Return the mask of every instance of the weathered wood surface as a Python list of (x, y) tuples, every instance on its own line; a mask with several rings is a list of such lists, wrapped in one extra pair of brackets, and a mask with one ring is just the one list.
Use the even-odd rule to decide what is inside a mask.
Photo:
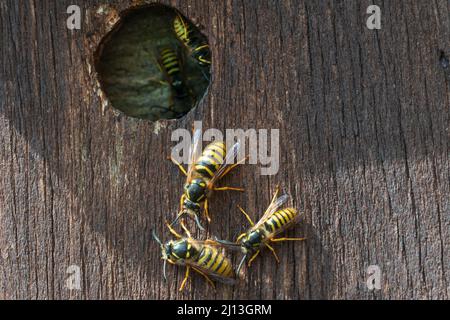
[[(159, 126), (117, 115), (97, 96), (92, 57), (97, 45), (106, 30), (106, 15), (96, 12), (102, 1), (20, 1), (4, 0), (0, 2), (1, 47), (0, 140), (0, 298), (53, 299), (194, 298), (329, 299), (450, 298), (449, 80), (439, 61), (439, 50), (450, 53), (449, 1), (376, 1), (382, 12), (382, 29), (378, 31), (366, 29), (366, 9), (373, 1), (167, 1), (205, 27), (214, 55), (213, 80), (207, 99), (184, 119)], [(216, 224), (211, 225), (212, 232), (222, 238), (233, 238), (247, 222), (234, 207), (239, 203), (254, 215), (265, 209), (274, 185), (279, 182), (292, 195), (294, 204), (304, 212), (305, 222), (287, 234), (309, 238), (305, 243), (285, 243), (277, 245), (282, 264), (277, 265), (268, 251), (258, 259), (244, 281), (234, 288), (219, 285), (216, 294), (200, 277), (194, 276), (183, 293), (176, 292), (184, 270), (169, 267), (169, 282), (163, 283), (159, 249), (151, 238), (152, 227), (168, 237), (162, 222), (177, 206), (183, 179), (175, 167), (163, 158), (171, 152), (171, 132), (177, 128), (190, 128), (194, 120), (202, 120), (205, 128), (277, 128), (281, 130), (281, 167), (277, 176), (259, 176), (257, 166), (245, 165), (227, 179), (230, 184), (246, 186), (246, 194), (218, 193), (210, 205)], [(84, 12), (81, 31), (66, 30), (66, 7), (78, 3)], [(367, 266), (376, 264), (382, 269), (382, 290), (373, 292), (366, 289)], [(82, 273), (81, 291), (65, 289), (67, 266), (80, 265)], [(129, 1), (109, 1), (119, 10), (129, 7)]]

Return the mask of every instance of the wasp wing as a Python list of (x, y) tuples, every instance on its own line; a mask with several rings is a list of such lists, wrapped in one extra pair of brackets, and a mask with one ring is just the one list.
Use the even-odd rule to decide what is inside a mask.
[(187, 176), (187, 182), (191, 181), (192, 179), (192, 175), (194, 171), (195, 162), (197, 161), (201, 154), (202, 149), (201, 148), (201, 130), (197, 129), (194, 133), (192, 142), (189, 153), (189, 158)]
[(233, 145), (229, 151), (227, 151), (226, 156), (223, 162), (220, 166), (218, 170), (215, 172), (208, 185), (208, 189), (212, 189), (215, 183), (224, 175), (225, 171), (229, 166), (230, 165), (234, 164), (234, 159), (237, 157), (240, 146), (240, 145), (239, 141)]
[(285, 194), (281, 196), (275, 199), (275, 197), (263, 215), (260, 219), (250, 230), (250, 231), (254, 231), (255, 230), (261, 225), (271, 216), (284, 204), (285, 204), (289, 196)]
[(214, 240), (210, 239), (211, 240), (206, 240), (206, 243), (212, 246), (215, 246), (225, 248), (230, 250), (239, 251), (241, 250), (241, 245), (238, 243), (233, 242), (216, 238)]

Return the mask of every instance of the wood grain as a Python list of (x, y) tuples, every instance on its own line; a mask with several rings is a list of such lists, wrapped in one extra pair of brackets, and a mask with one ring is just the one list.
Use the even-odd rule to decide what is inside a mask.
[[(120, 116), (99, 97), (92, 57), (102, 36), (108, 31), (107, 15), (100, 10), (101, 0), (23, 1), (4, 0), (0, 4), (1, 47), (0, 142), (0, 299), (346, 299), (450, 299), (449, 77), (439, 61), (441, 51), (450, 54), (449, 1), (376, 1), (382, 12), (382, 30), (366, 29), (366, 9), (372, 1), (255, 1), (162, 1), (173, 5), (205, 27), (213, 53), (213, 81), (208, 94), (200, 106), (181, 120), (156, 124)], [(304, 215), (304, 222), (287, 234), (309, 238), (303, 243), (283, 243), (276, 246), (282, 262), (278, 266), (269, 252), (264, 252), (237, 287), (218, 285), (216, 293), (199, 277), (194, 276), (183, 293), (176, 292), (184, 270), (169, 267), (169, 282), (163, 282), (159, 247), (150, 239), (153, 227), (167, 238), (163, 220), (172, 218), (181, 192), (183, 178), (165, 157), (170, 153), (172, 131), (177, 128), (190, 128), (194, 120), (202, 120), (204, 128), (250, 128), (281, 129), (281, 168), (276, 176), (260, 176), (258, 166), (245, 165), (225, 180), (231, 185), (244, 185), (248, 192), (216, 194), (211, 204), (213, 219), (209, 232), (230, 240), (247, 225), (245, 219), (236, 209), (236, 203), (243, 206), (255, 217), (265, 210), (275, 184), (280, 183)], [(66, 27), (66, 7), (77, 3), (83, 11), (82, 30), (69, 31)], [(65, 289), (66, 270), (69, 265), (80, 265), (83, 278), (80, 291)], [(379, 265), (382, 273), (382, 290), (368, 291), (366, 284), (368, 265)], [(131, 1), (108, 1), (118, 12), (131, 6)]]

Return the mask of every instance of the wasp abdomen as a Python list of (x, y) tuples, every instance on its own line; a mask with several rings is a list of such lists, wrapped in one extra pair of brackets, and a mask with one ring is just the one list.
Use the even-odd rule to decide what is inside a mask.
[(214, 247), (204, 247), (199, 256), (197, 263), (198, 265), (214, 274), (216, 274), (222, 277), (233, 277), (233, 269), (229, 260)]
[(209, 45), (197, 35), (192, 31), (191, 25), (180, 16), (176, 16), (173, 23), (173, 28), (176, 35), (179, 40), (187, 47), (191, 54), (193, 58), (197, 60), (199, 64), (203, 65), (207, 65), (211, 63), (211, 59), (210, 54)]
[(293, 208), (285, 208), (287, 209), (283, 209), (276, 212), (268, 218), (264, 224), (265, 228), (270, 232), (272, 233), (280, 229), (287, 224), (294, 220), (295, 218), (298, 214), (297, 210)]
[(163, 48), (160, 52), (160, 62), (165, 72), (172, 87), (175, 92), (175, 96), (178, 98), (183, 98), (188, 96), (188, 91), (186, 88), (184, 79), (182, 73), (182, 69), (179, 58), (177, 54), (173, 49), (169, 48)]
[(194, 168), (201, 175), (206, 178), (211, 179), (217, 171), (223, 162), (226, 152), (226, 148), (224, 142), (213, 142), (206, 147), (200, 157), (197, 161)]
[(180, 68), (179, 60), (177, 55), (173, 50), (169, 48), (166, 48), (161, 50), (161, 61), (168, 75), (171, 76), (175, 75), (179, 73), (181, 69)]

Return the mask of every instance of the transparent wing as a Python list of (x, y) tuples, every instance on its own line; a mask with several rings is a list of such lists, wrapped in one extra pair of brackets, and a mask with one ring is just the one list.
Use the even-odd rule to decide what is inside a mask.
[[(212, 246), (224, 248), (235, 251), (241, 251), (241, 245), (237, 243), (225, 240), (223, 240), (215, 238), (214, 240), (212, 239), (207, 240), (204, 242), (203, 243), (204, 244)], [(201, 241), (199, 242), (202, 243)]]
[(250, 230), (252, 231), (256, 229), (262, 224), (273, 214), (284, 204), (285, 204), (288, 199), (288, 195), (285, 194), (275, 199), (276, 198), (274, 198), (269, 206), (266, 210), (264, 214), (260, 219)]
[(232, 146), (232, 147), (227, 153), (225, 158), (223, 162), (210, 181), (208, 186), (211, 190), (212, 189), (215, 183), (224, 175), (225, 171), (230, 165), (234, 164), (234, 160), (237, 156), (240, 146), (239, 141)]
[(194, 167), (195, 163), (200, 156), (202, 151), (201, 146), (201, 131), (202, 130), (198, 129), (194, 131), (193, 140), (190, 149), (189, 155), (189, 159), (187, 175), (187, 180), (188, 182), (192, 180), (192, 174), (194, 171)]

